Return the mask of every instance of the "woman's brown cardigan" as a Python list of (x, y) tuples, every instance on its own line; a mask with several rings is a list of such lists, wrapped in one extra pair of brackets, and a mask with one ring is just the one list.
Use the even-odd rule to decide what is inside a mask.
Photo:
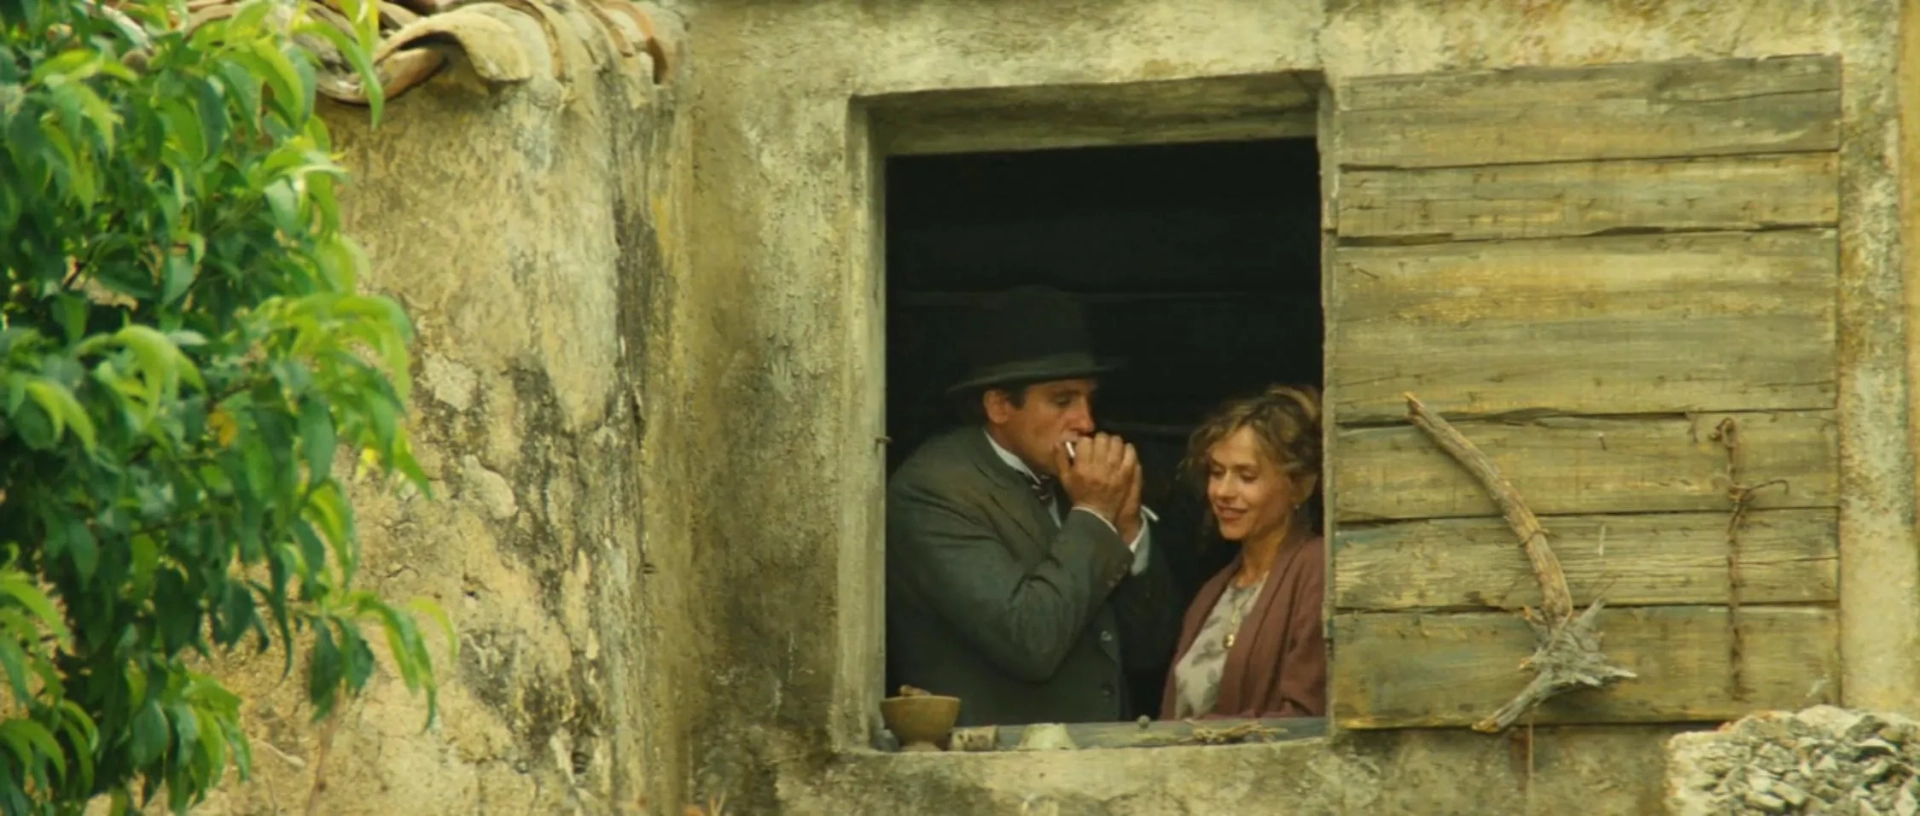
[[(1219, 695), (1213, 711), (1197, 718), (1307, 717), (1325, 715), (1327, 655), (1322, 619), (1325, 579), (1325, 548), (1321, 537), (1315, 536), (1289, 544), (1278, 556), (1253, 607), (1240, 626), (1226, 658)], [(1173, 663), (1166, 680), (1161, 719), (1173, 720), (1178, 700), (1177, 668), (1230, 581), (1242, 565), (1240, 556), (1203, 586), (1186, 612)]]

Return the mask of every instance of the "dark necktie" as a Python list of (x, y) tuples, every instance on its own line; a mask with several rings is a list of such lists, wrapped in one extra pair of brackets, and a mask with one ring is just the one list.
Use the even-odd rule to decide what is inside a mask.
[(1044, 476), (1037, 476), (1028, 481), (1036, 496), (1051, 515), (1058, 516), (1059, 512), (1059, 501), (1061, 494), (1057, 480)]

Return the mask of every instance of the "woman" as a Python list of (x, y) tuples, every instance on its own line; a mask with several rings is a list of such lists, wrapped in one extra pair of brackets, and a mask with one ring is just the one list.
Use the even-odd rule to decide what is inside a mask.
[(1187, 612), (1163, 698), (1162, 719), (1323, 716), (1325, 712), (1326, 647), (1322, 627), (1324, 548), (1304, 508), (1315, 492), (1322, 463), (1319, 398), (1315, 389), (1275, 386), (1258, 396), (1228, 403), (1196, 429), (1190, 440), (1186, 468), (1197, 481), (1203, 478), (1210, 517), (1221, 538), (1239, 544), (1239, 556), (1201, 589)]

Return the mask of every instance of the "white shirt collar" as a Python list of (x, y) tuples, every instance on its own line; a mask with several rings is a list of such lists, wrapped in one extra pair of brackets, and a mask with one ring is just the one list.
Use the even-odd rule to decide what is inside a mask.
[(982, 431), (993, 450), (1001, 460), (1024, 475), (1030, 480), (1039, 482), (1039, 479), (1025, 462), (1013, 453), (1000, 446), (984, 428)]
[[(1139, 576), (1147, 569), (1147, 543), (1151, 529), (1143, 523), (1135, 539), (1127, 544), (1134, 558), (1131, 574)], [(1027, 464), (1014, 454), (1001, 446), (983, 427), (982, 431), (995, 454), (1005, 463), (1035, 482), (1039, 481)], [(1114, 530), (1113, 522), (1087, 507), (1077, 505), (1072, 508), (1073, 512), (1088, 512)], [(1151, 510), (1143, 506), (1141, 510), (1144, 522), (1157, 522), (1157, 518)], [(1049, 511), (1057, 522), (1061, 520), (1057, 509), (1050, 507)]]

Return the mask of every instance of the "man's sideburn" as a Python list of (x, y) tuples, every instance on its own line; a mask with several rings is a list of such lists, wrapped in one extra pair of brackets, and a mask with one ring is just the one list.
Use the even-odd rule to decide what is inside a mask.
[(1010, 449), (1036, 471), (1054, 476), (1054, 448), (1063, 440), (1091, 435), (1095, 427), (1092, 401), (1098, 383), (1091, 380), (1067, 380), (1026, 385), (1017, 391), (1001, 391), (1013, 412), (998, 430)]

